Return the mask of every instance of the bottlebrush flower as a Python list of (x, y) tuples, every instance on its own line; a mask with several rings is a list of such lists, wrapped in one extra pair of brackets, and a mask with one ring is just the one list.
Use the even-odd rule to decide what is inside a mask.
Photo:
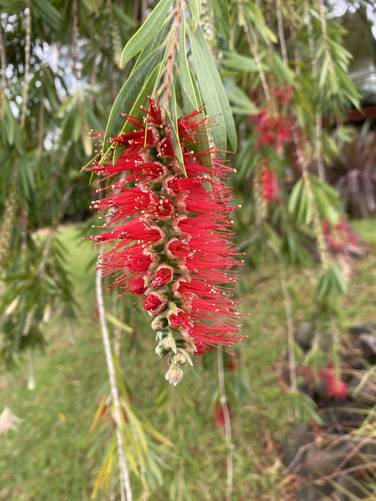
[(325, 220), (322, 226), (326, 242), (330, 251), (334, 255), (342, 255), (346, 258), (356, 256), (362, 257), (365, 251), (363, 249), (358, 237), (352, 229), (346, 220), (343, 220), (338, 223), (333, 225), (326, 221)]
[(288, 104), (291, 100), (293, 96), (293, 91), (292, 87), (288, 84), (284, 84), (283, 86), (277, 87), (272, 88), (272, 92), (273, 94), (280, 103), (284, 104)]
[(256, 122), (256, 130), (258, 134), (256, 146), (259, 148), (265, 145), (274, 147), (277, 151), (281, 151), (285, 143), (291, 142), (292, 138), (292, 125), (289, 119), (278, 114), (273, 115), (264, 109), (253, 117)]
[[(203, 353), (216, 345), (230, 346), (240, 339), (238, 321), (237, 302), (234, 298), (235, 270), (239, 263), (238, 254), (231, 241), (233, 204), (230, 191), (222, 179), (232, 170), (215, 157), (215, 149), (194, 152), (196, 142), (207, 121), (200, 119), (200, 111), (194, 112), (178, 120), (178, 132), (181, 145), (186, 176), (182, 172), (172, 147), (170, 127), (160, 107), (149, 98), (149, 109), (142, 108), (143, 118), (124, 116), (136, 126), (131, 132), (122, 133), (111, 141), (125, 148), (116, 163), (97, 164), (87, 169), (101, 176), (106, 195), (92, 204), (95, 208), (107, 213), (106, 231), (92, 239), (112, 245), (99, 258), (104, 274), (113, 276), (113, 286), (121, 292), (128, 292), (144, 296), (144, 308), (152, 318), (151, 327), (156, 333), (156, 354), (167, 359), (169, 367), (165, 378), (174, 385), (181, 381), (184, 366), (191, 363), (191, 355)], [(207, 166), (202, 159), (212, 156), (212, 166)]]
[(275, 173), (270, 170), (268, 166), (264, 165), (261, 170), (261, 186), (263, 199), (267, 202), (273, 201), (277, 199), (279, 195), (278, 179)]
[(329, 397), (338, 399), (343, 400), (347, 397), (348, 391), (347, 385), (337, 376), (336, 371), (332, 362), (328, 362), (327, 368), (320, 370), (320, 378), (324, 381)]

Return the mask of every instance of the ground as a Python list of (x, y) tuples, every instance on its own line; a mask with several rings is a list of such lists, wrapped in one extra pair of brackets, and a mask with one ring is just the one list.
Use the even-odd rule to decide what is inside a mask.
[[(93, 483), (104, 453), (104, 437), (89, 432), (100, 398), (107, 390), (105, 363), (94, 303), (94, 277), (92, 264), (96, 256), (89, 242), (80, 240), (78, 227), (67, 227), (60, 231), (68, 249), (68, 264), (74, 278), (78, 307), (76, 320), (55, 318), (46, 334), (48, 342), (46, 354), (37, 354), (35, 368), (37, 385), (34, 391), (27, 390), (27, 365), (22, 363), (14, 373), (0, 376), (1, 404), (9, 406), (14, 414), (22, 420), (17, 430), (0, 436), (0, 501), (84, 501), (90, 499)], [(162, 452), (162, 460), (156, 466), (155, 479), (162, 472), (164, 482), (152, 491), (149, 500), (200, 500), (220, 501), (224, 499), (226, 470), (225, 465), (226, 448), (222, 429), (217, 427), (214, 416), (217, 397), (216, 357), (211, 355), (187, 372), (181, 385), (174, 389), (169, 388), (163, 379), (163, 365), (153, 354), (153, 338), (147, 328), (146, 317), (138, 315), (129, 321), (134, 327), (134, 333), (123, 338), (122, 354), (125, 370), (124, 376), (131, 393), (132, 406), (175, 446), (162, 449), (152, 446), (152, 454)], [(278, 443), (288, 426), (291, 413), (282, 387), (278, 381), (278, 363), (286, 347), (286, 331), (284, 311), (276, 269), (265, 267), (257, 271), (245, 272), (242, 278), (244, 321), (243, 331), (247, 338), (240, 347), (240, 366), (235, 370), (226, 372), (232, 410), (234, 454), (234, 500), (255, 501), (265, 500), (282, 501), (279, 486), (282, 469), (278, 457)], [(356, 227), (368, 243), (371, 255), (355, 264), (350, 291), (341, 310), (339, 328), (343, 334), (348, 326), (358, 322), (375, 321), (376, 282), (375, 277), (376, 224), (375, 220), (358, 222)], [(294, 322), (302, 321), (310, 307), (315, 269), (303, 272), (288, 270), (289, 289), (294, 303)], [(132, 481), (137, 494), (140, 489), (140, 481), (133, 476)], [(131, 303), (129, 311), (135, 312)]]

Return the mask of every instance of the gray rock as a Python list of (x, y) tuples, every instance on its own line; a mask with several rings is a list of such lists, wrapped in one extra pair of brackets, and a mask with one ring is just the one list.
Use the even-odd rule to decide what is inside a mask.
[(360, 426), (364, 420), (369, 410), (369, 405), (363, 403), (350, 401), (346, 400), (347, 401), (333, 401), (330, 406), (320, 410), (319, 415), (323, 422), (324, 426), (330, 429), (334, 429), (337, 431), (348, 431), (349, 429), (353, 429)]
[(353, 445), (345, 441), (339, 442), (334, 446), (324, 448), (320, 448), (313, 444), (309, 445), (306, 450), (302, 461), (298, 468), (296, 469), (297, 473), (308, 478), (313, 478), (317, 479), (335, 472), (353, 448)]
[(296, 495), (296, 501), (328, 501), (334, 499), (330, 496), (331, 490), (327, 492), (323, 489), (321, 489), (313, 485), (306, 485), (299, 490)]
[(356, 336), (363, 334), (371, 334), (376, 333), (376, 323), (375, 323), (369, 322), (371, 323), (358, 324), (360, 325), (352, 326), (349, 330), (350, 334)]
[(313, 441), (314, 437), (313, 433), (309, 431), (309, 426), (302, 424), (293, 427), (286, 435), (282, 445), (282, 458), (283, 464), (287, 467), (289, 466), (294, 467), (293, 462), (300, 463), (302, 456), (298, 451), (304, 452), (302, 448)]
[(294, 337), (296, 342), (305, 352), (309, 351), (312, 345), (313, 340), (314, 336), (314, 326), (309, 322), (304, 322), (294, 331)]
[(339, 485), (338, 491), (342, 492), (340, 499), (342, 501), (352, 501), (355, 499), (372, 499), (369, 497), (371, 494), (375, 494), (375, 492), (367, 491), (366, 485), (359, 485), (359, 481), (355, 481), (351, 476), (343, 476), (338, 479), (338, 487)]
[(361, 334), (358, 339), (359, 345), (362, 351), (364, 357), (368, 360), (372, 362), (376, 362), (376, 334)]

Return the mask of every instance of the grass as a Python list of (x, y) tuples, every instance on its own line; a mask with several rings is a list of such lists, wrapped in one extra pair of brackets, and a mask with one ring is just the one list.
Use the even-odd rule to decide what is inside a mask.
[[(99, 395), (106, 391), (107, 381), (103, 352), (96, 320), (93, 268), (89, 266), (95, 257), (90, 243), (79, 241), (77, 228), (71, 227), (61, 231), (69, 250), (69, 266), (74, 278), (75, 292), (79, 305), (77, 323), (55, 317), (46, 335), (49, 342), (46, 354), (37, 356), (36, 371), (37, 387), (33, 392), (26, 389), (26, 366), (22, 364), (17, 372), (0, 378), (2, 400), (22, 421), (18, 429), (0, 437), (0, 501), (84, 501), (90, 499), (93, 481), (103, 455), (104, 440), (88, 433), (96, 409)], [(215, 353), (199, 360), (195, 368), (187, 372), (183, 381), (176, 389), (169, 389), (163, 379), (163, 367), (153, 354), (153, 339), (142, 316), (135, 315), (136, 336), (124, 337), (122, 349), (126, 380), (132, 394), (132, 405), (157, 429), (173, 442), (174, 448), (162, 452), (163, 484), (151, 492), (150, 500), (223, 500), (225, 490), (225, 445), (222, 430), (215, 426), (214, 411), (217, 395), (216, 364)], [(265, 268), (241, 277), (246, 292), (243, 303), (245, 313), (244, 332), (249, 338), (240, 346), (241, 365), (237, 370), (226, 373), (233, 420), (234, 462), (234, 500), (243, 501), (280, 500), (279, 483), (281, 468), (278, 458), (278, 444), (289, 423), (289, 409), (282, 405), (284, 394), (278, 382), (278, 363), (286, 345), (284, 310), (275, 269)], [(340, 321), (342, 330), (357, 322), (375, 321), (376, 281), (374, 277), (376, 240), (375, 221), (362, 221), (356, 227), (370, 243), (371, 254), (367, 259), (355, 263), (351, 289), (345, 301)], [(294, 320), (298, 321), (304, 318), (310, 306), (315, 269), (304, 273), (289, 272), (289, 288), (294, 301)], [(140, 495), (140, 482), (132, 476), (136, 496)], [(131, 302), (127, 307), (136, 313)]]

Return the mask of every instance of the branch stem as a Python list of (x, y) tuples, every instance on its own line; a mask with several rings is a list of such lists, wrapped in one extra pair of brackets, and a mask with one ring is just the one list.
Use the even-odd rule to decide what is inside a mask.
[(30, 77), (30, 65), (31, 43), (31, 0), (28, 0), (27, 7), (25, 12), (26, 20), (26, 27), (25, 50), (25, 57), (24, 78), (22, 98), (22, 104), (21, 108), (20, 121), (21, 127), (23, 127), (25, 123), (27, 108), (28, 95), (29, 91)]
[(290, 386), (292, 391), (297, 392), (298, 388), (297, 383), (296, 360), (295, 355), (294, 344), (294, 328), (292, 310), (292, 306), (291, 297), (287, 285), (286, 275), (282, 263), (279, 263), (279, 269), (281, 289), (283, 294), (286, 323), (287, 330), (288, 350), (289, 371), (290, 379)]
[(224, 364), (223, 357), (223, 351), (222, 347), (218, 347), (217, 350), (218, 375), (219, 395), (219, 401), (222, 409), (224, 420), (225, 437), (227, 446), (226, 465), (226, 469), (227, 473), (226, 478), (226, 501), (231, 501), (233, 493), (233, 452), (234, 446), (232, 440), (232, 428), (230, 412), (227, 400), (225, 386)]
[(105, 355), (110, 386), (111, 395), (113, 404), (113, 415), (116, 427), (116, 432), (119, 470), (120, 474), (121, 497), (125, 494), (127, 501), (132, 501), (132, 493), (129, 476), (129, 472), (125, 452), (122, 431), (122, 422), (120, 401), (119, 392), (116, 381), (116, 375), (109, 332), (106, 320), (102, 281), (102, 270), (100, 267), (100, 262), (98, 262), (96, 274), (96, 291), (97, 307), (101, 332)]
[(279, 40), (282, 56), (283, 61), (287, 66), (288, 64), (288, 59), (287, 46), (284, 32), (283, 19), (281, 0), (275, 0), (276, 6), (277, 21), (278, 29)]

